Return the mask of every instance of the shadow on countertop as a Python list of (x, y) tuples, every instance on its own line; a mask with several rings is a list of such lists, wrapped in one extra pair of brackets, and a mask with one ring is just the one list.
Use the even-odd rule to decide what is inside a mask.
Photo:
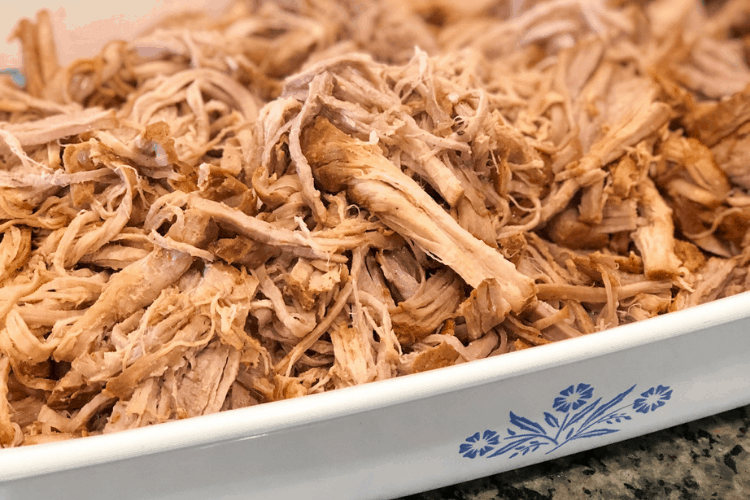
[(609, 499), (722, 500), (750, 500), (750, 405), (699, 420), (622, 442), (547, 462), (402, 498), (401, 500), (533, 500)]

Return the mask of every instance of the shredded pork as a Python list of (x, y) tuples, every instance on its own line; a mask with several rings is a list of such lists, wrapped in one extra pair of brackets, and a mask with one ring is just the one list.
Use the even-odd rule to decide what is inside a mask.
[(0, 444), (9, 447), (113, 432), (416, 373), (597, 332), (750, 290), (750, 18), (745, 0), (731, 0), (705, 8), (698, 0), (370, 1), (328, 1), (236, 2), (218, 18), (199, 13), (169, 18), (134, 41), (110, 41), (100, 53), (62, 68), (57, 62), (48, 12), (20, 22), (14, 35), (23, 44), (25, 87), (0, 74)]

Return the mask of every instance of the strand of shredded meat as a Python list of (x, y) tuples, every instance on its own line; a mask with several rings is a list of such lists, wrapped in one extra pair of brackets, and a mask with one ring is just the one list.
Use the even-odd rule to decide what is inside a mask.
[(269, 402), (434, 369), (589, 334), (750, 290), (750, 16), (745, 0), (731, 0), (705, 8), (699, 0), (412, 1), (236, 2), (219, 18), (199, 13), (169, 18), (134, 41), (110, 41), (100, 53), (62, 68), (57, 62), (48, 12), (20, 22), (14, 35), (23, 44), (25, 87), (0, 74), (0, 446), (10, 447), (106, 433)]

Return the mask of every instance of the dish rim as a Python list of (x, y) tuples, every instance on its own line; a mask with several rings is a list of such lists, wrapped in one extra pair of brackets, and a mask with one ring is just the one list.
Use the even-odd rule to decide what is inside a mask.
[(403, 376), (290, 400), (285, 400), (109, 434), (9, 449), (0, 450), (0, 482), (15, 480), (176, 450), (256, 437), (313, 424), (437, 396), (602, 356), (728, 324), (750, 317), (750, 291), (740, 294), (601, 332), (520, 351), (426, 372)]

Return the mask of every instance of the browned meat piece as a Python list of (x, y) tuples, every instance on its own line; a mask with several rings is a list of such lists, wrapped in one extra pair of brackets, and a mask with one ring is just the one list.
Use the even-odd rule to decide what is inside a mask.
[(448, 269), (442, 269), (421, 283), (413, 295), (389, 309), (394, 330), (400, 343), (407, 346), (436, 331), (444, 321), (455, 316), (458, 307), (464, 300), (463, 284), (456, 274)]
[(640, 207), (646, 222), (633, 234), (633, 239), (640, 252), (644, 265), (645, 273), (648, 278), (658, 280), (677, 276), (681, 263), (675, 254), (674, 225), (672, 219), (672, 211), (659, 193), (652, 181), (649, 179), (642, 182), (636, 189), (641, 202)]
[(748, 171), (747, 166), (750, 162), (750, 121), (748, 121), (731, 134), (723, 138), (715, 145), (710, 149), (717, 163), (726, 174), (732, 184), (739, 186), (746, 190), (750, 190), (750, 171)]
[(16, 439), (16, 431), (18, 424), (14, 424), (11, 419), (11, 406), (8, 401), (8, 380), (10, 372), (10, 358), (0, 354), (0, 446), (4, 447), (8, 447), (12, 445)]
[(497, 252), (459, 226), (450, 216), (411, 179), (394, 167), (377, 148), (356, 140), (338, 130), (327, 120), (318, 118), (303, 138), (303, 150), (313, 166), (316, 179), (329, 191), (347, 190), (353, 201), (373, 212), (387, 225), (406, 238), (411, 239), (424, 250), (455, 271), (471, 286), (478, 287), (486, 281), (490, 287), (497, 287), (499, 293), (493, 296), (498, 317), (502, 317), (510, 311), (520, 311), (533, 297), (533, 283), (516, 271), (515, 267)]
[(80, 111), (76, 113), (69, 113), (56, 115), (36, 121), (16, 124), (0, 125), (1, 128), (15, 136), (23, 147), (45, 145), (50, 142), (91, 131), (114, 128), (117, 124), (113, 111), (92, 108)]
[(65, 332), (53, 354), (56, 360), (71, 361), (87, 351), (90, 345), (102, 337), (108, 329), (140, 308), (151, 303), (161, 292), (166, 287), (177, 281), (194, 260), (187, 254), (169, 250), (157, 249), (148, 256), (132, 264), (113, 276), (96, 302)]
[(720, 101), (707, 109), (701, 111), (697, 116), (691, 117), (690, 130), (705, 146), (712, 147), (720, 141), (734, 132), (742, 125), (750, 120), (750, 84), (744, 90), (735, 94), (729, 99)]

